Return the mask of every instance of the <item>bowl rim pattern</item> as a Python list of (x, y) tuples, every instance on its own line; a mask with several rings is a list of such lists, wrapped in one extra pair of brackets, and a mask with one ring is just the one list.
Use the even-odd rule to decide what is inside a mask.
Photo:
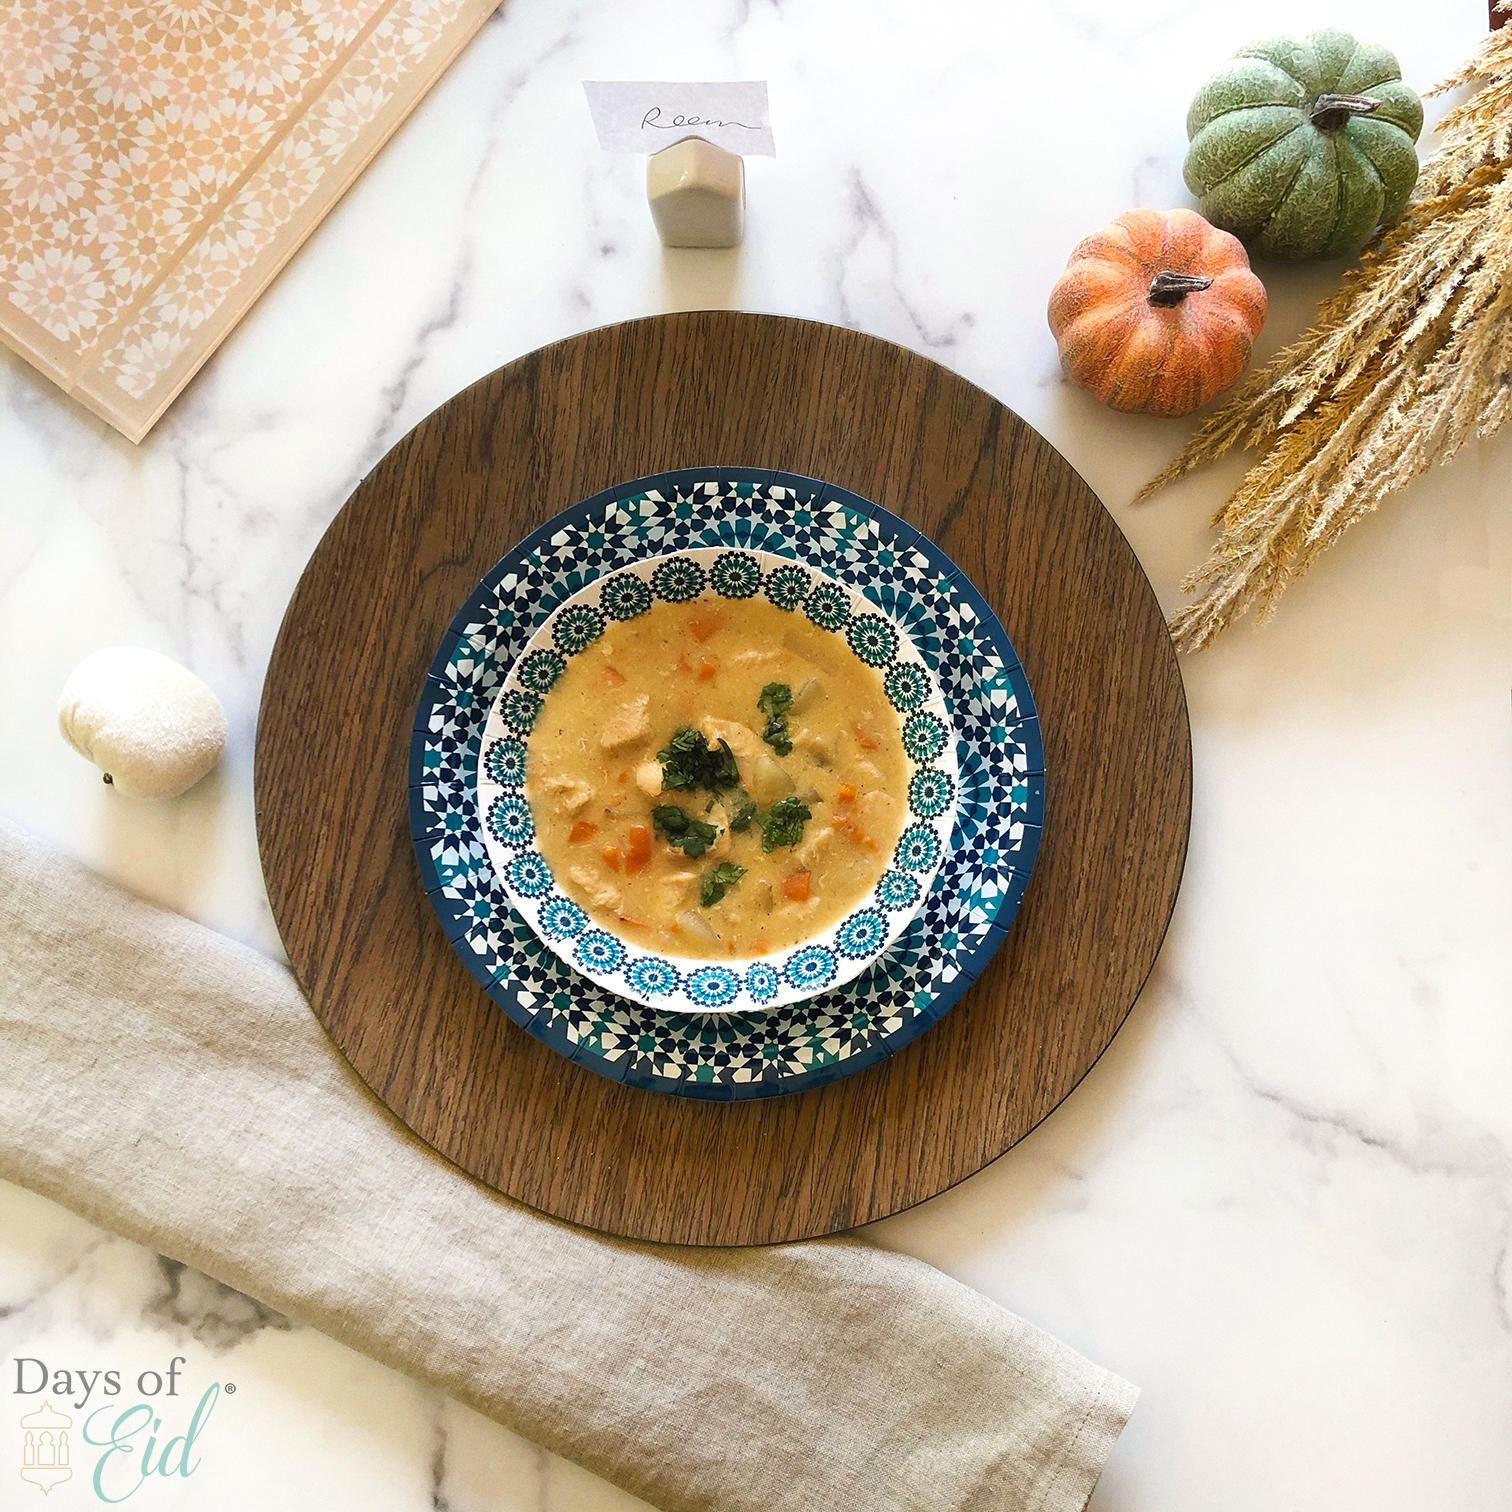
[[(516, 911), (564, 961), (605, 989), (650, 1007), (712, 1014), (741, 1014), (800, 1002), (853, 980), (889, 949), (916, 916), (949, 848), (959, 783), (955, 731), (943, 692), (906, 626), (880, 610), (852, 587), (822, 569), (773, 552), (718, 546), (682, 549), (633, 561), (585, 584), (551, 611), (520, 652), (490, 706), (476, 763), (475, 787), (485, 846)], [(844, 641), (862, 662), (877, 669), (904, 739), (906, 816), (889, 862), (867, 893), (839, 920), (790, 946), (758, 957), (703, 958), (652, 950), (588, 916), (559, 884), (534, 843), (533, 819), (524, 795), (528, 735), (552, 688), (570, 661), (591, 648), (612, 623), (631, 621), (661, 603), (738, 602), (758, 595)], [(923, 755), (925, 738), (937, 748)]]

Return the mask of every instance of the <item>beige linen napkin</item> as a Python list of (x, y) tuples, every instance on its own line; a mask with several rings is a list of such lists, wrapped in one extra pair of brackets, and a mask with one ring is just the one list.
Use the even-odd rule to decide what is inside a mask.
[(458, 1399), (670, 1512), (838, 1512), (923, 1508), (933, 1512), (1066, 1512), (1083, 1507), (1135, 1401), (1133, 1387), (925, 1264), (849, 1239), (730, 1251), (646, 1247), (577, 1230), (498, 1196), (437, 1157), (379, 1105), (323, 1034), (286, 969), (193, 923), (130, 898), (0, 819), (0, 1172), (105, 1226), (199, 1269)]

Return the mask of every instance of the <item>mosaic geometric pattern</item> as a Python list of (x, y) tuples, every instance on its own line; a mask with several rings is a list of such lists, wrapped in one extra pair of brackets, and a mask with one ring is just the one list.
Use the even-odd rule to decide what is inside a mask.
[(491, 11), (497, 0), (86, 0), (0, 0), (0, 220), (7, 228), (0, 250), (0, 338), (132, 439), (139, 439), (175, 393)]
[[(733, 1014), (791, 1003), (854, 978), (905, 929), (930, 884), (953, 827), (957, 769), (944, 700), (911, 642), (857, 592), (813, 569), (772, 553), (707, 548), (639, 561), (589, 583), (542, 624), (495, 699), (485, 724), (475, 797), (484, 818), (484, 838), (496, 871), (525, 920), (538, 926), (543, 910), (558, 910), (556, 885), (539, 888), (539, 870), (547, 864), (531, 847), (534, 832), (521, 791), (524, 767), (517, 756), (547, 692), (571, 657), (593, 645), (611, 618), (628, 618), (632, 602), (642, 614), (655, 602), (685, 603), (707, 591), (736, 600), (753, 597), (770, 575), (802, 573), (806, 590), (799, 608), (818, 625), (861, 649), (857, 653), (879, 671), (909, 666), (928, 687), (926, 706), (917, 707), (911, 682), (904, 745), (911, 817), (935, 833), (930, 863), (916, 867), (917, 885), (905, 901), (897, 888), (871, 892), (856, 905), (858, 911), (806, 942), (804, 948), (695, 970), (684, 957), (669, 961), (628, 940), (616, 953), (585, 937), (568, 948), (573, 963), (602, 986), (654, 1007), (692, 1007)], [(514, 869), (526, 860), (528, 891), (513, 885)]]
[[(775, 1095), (828, 1083), (892, 1054), (935, 1022), (976, 979), (1002, 940), (1022, 897), (1037, 853), (1045, 804), (1043, 749), (1029, 685), (1003, 629), (979, 593), (935, 546), (899, 518), (843, 489), (777, 472), (720, 468), (670, 473), (609, 489), (555, 517), (503, 558), (478, 586), (445, 635), (417, 711), (410, 770), (411, 829), (425, 886), (447, 937), (493, 1000), (528, 1032), (593, 1071), (643, 1088), (719, 1100)], [(807, 564), (854, 588), (908, 634), (943, 691), (955, 736), (959, 789), (950, 846), (920, 911), (895, 944), (855, 980), (800, 1003), (731, 1017), (649, 1008), (609, 992), (575, 971), (514, 912), (488, 858), (474, 787), (485, 719), (504, 678), (540, 625), (585, 584), (643, 558), (706, 547), (769, 552)], [(906, 894), (909, 858), (924, 870), (935, 835), (920, 824), (899, 843), (899, 863), (879, 884)], [(913, 691), (902, 678), (893, 701), (904, 708)], [(563, 931), (585, 929), (587, 921), (563, 918)]]

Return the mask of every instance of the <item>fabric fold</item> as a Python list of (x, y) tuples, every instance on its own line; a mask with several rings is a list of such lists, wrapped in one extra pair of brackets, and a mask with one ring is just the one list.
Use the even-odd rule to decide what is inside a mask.
[(405, 1373), (424, 1381), (669, 1512), (905, 1512), (1074, 1512), (1084, 1506), (1137, 1395), (1129, 1384), (932, 1267), (850, 1237), (739, 1251), (635, 1245), (571, 1227), (501, 1197), (439, 1158), (376, 1101), (326, 1037), (285, 968), (194, 923), (134, 899), (0, 819), (0, 1172), (105, 1227), (195, 1267)]

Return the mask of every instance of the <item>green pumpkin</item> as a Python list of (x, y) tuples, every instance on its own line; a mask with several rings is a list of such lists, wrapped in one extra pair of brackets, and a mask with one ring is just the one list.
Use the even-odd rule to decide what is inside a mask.
[(1183, 172), (1206, 220), (1240, 237), (1256, 255), (1289, 260), (1347, 255), (1362, 246), (1381, 223), (1394, 217), (1406, 203), (1419, 173), (1415, 144), (1424, 120), (1420, 98), (1401, 81), (1397, 59), (1387, 48), (1360, 43), (1342, 30), (1319, 30), (1302, 39), (1278, 36), (1248, 45), (1200, 90), (1188, 113), (1189, 150)]

